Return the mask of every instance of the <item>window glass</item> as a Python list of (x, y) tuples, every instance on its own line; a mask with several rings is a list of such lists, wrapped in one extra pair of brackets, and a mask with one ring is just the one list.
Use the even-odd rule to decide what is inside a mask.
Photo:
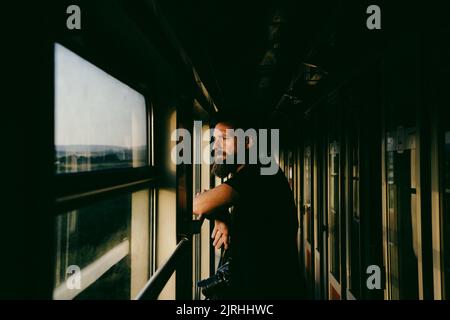
[[(197, 193), (203, 192), (201, 183), (202, 177), (201, 171), (202, 167), (202, 130), (201, 122), (194, 121), (193, 132), (193, 159), (194, 163), (192, 167), (193, 167), (193, 178), (192, 180), (193, 184), (194, 198)], [(202, 280), (201, 273), (201, 234), (195, 234), (193, 237), (193, 277), (194, 281), (193, 292), (193, 296), (195, 300), (200, 300), (201, 296), (200, 286), (195, 285), (198, 281)], [(193, 215), (193, 219), (198, 219), (197, 215)]]
[(417, 222), (420, 215), (417, 207), (416, 186), (416, 178), (419, 173), (419, 169), (416, 165), (415, 132), (413, 128), (405, 129), (399, 126), (395, 131), (387, 134), (386, 166), (387, 182), (387, 210), (388, 270), (389, 295), (391, 299), (419, 299), (418, 267), (419, 231)]
[(445, 143), (444, 158), (445, 174), (444, 181), (445, 189), (445, 193), (450, 194), (450, 144), (450, 131), (449, 131), (445, 133)]
[(150, 262), (149, 253), (150, 242), (149, 237), (149, 190), (143, 190), (108, 199), (56, 216), (56, 258), (54, 299), (127, 299), (134, 298), (139, 290), (144, 286), (149, 277)]
[(331, 264), (331, 272), (338, 282), (340, 280), (340, 219), (339, 221), (340, 213), (340, 190), (339, 186), (340, 180), (339, 176), (340, 172), (339, 143), (335, 141), (330, 144), (329, 167), (329, 200), (330, 222), (330, 242)]
[(443, 225), (442, 229), (443, 237), (443, 249), (441, 252), (446, 254), (442, 255), (442, 260), (444, 268), (443, 279), (444, 277), (444, 295), (446, 299), (450, 299), (450, 254), (448, 254), (450, 246), (450, 130), (445, 133), (445, 141), (443, 153), (443, 173), (444, 177), (443, 194)]
[(55, 44), (55, 51), (55, 162), (56, 173), (64, 173), (116, 168), (145, 166), (147, 162), (147, 121), (145, 100), (144, 96), (59, 44)]
[(353, 216), (355, 219), (359, 219), (360, 215), (359, 192), (359, 183), (360, 185), (359, 176), (359, 142), (356, 138), (356, 141), (354, 147), (352, 151), (352, 159), (353, 157), (352, 166), (352, 198), (353, 202), (352, 206), (353, 210)]
[(311, 242), (311, 232), (312, 234), (311, 225), (311, 218), (312, 220), (311, 211), (311, 197), (312, 179), (311, 156), (311, 148), (306, 146), (304, 157), (304, 196), (303, 198), (304, 202), (304, 206), (306, 218), (306, 224), (305, 228), (306, 238), (308, 242)]

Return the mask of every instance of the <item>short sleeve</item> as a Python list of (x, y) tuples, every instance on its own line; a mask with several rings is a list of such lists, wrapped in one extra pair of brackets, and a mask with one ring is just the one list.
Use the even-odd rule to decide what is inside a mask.
[(236, 173), (233, 177), (224, 182), (224, 183), (229, 185), (231, 187), (241, 196), (248, 195), (251, 191), (255, 184), (256, 180), (254, 174), (254, 170), (251, 169), (253, 168), (243, 168), (240, 172)]

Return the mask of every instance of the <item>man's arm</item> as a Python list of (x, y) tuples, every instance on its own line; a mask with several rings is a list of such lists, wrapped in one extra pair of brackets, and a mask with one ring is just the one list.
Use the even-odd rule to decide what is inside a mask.
[(208, 214), (221, 207), (227, 207), (233, 205), (238, 198), (237, 192), (233, 190), (233, 188), (226, 184), (221, 184), (221, 185), (202, 193), (195, 198), (193, 204), (193, 213), (197, 215)]

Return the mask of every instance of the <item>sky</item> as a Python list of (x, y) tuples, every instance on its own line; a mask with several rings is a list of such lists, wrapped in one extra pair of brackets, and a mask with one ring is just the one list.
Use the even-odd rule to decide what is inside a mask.
[(55, 43), (55, 145), (110, 145), (130, 148), (146, 144), (146, 116), (145, 99), (143, 95), (108, 74), (61, 45)]

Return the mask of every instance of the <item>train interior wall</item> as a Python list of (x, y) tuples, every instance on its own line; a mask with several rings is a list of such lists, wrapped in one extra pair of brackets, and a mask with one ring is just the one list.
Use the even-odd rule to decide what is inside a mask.
[[(432, 37), (418, 37), (412, 34), (402, 38), (338, 88), (326, 94), (322, 100), (295, 118), (301, 125), (293, 124), (286, 128), (280, 163), (291, 185), (297, 203), (300, 226), (300, 261), (303, 266), (310, 299), (448, 299), (448, 247), (448, 220), (446, 212), (447, 192), (445, 187), (448, 167), (447, 153), (448, 119), (442, 85), (448, 71), (448, 61), (443, 60), (444, 48), (435, 44)], [(381, 278), (379, 285), (375, 285), (371, 276), (379, 271)], [(429, 67), (437, 72), (435, 81), (427, 81), (431, 75)]]

